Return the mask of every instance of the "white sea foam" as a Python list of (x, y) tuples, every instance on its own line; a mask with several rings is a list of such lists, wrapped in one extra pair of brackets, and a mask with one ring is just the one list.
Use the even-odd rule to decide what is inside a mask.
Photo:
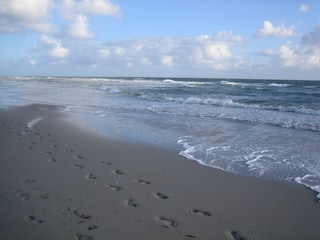
[(27, 128), (30, 130), (37, 124), (42, 120), (43, 120), (44, 117), (42, 116), (40, 117), (38, 117), (29, 121), (27, 124)]
[(196, 155), (200, 153), (203, 146), (199, 145), (197, 146), (193, 145), (191, 141), (189, 140), (193, 137), (191, 136), (185, 136), (183, 137), (179, 137), (177, 141), (178, 144), (182, 145), (182, 146), (185, 150), (179, 152), (179, 156), (180, 155), (190, 160), (195, 161), (201, 165), (210, 167), (222, 170), (226, 170), (216, 165), (205, 162), (203, 158), (199, 157)]
[(219, 82), (223, 85), (227, 85), (236, 86), (244, 87), (253, 86), (252, 84), (248, 83), (239, 82), (225, 81), (223, 81)]
[(269, 86), (274, 87), (288, 87), (292, 85), (290, 84), (276, 83), (273, 83), (269, 84)]
[(166, 79), (162, 81), (164, 82), (162, 83), (177, 85), (185, 86), (190, 87), (194, 86), (205, 85), (209, 83), (198, 81), (200, 82), (194, 81), (179, 81), (170, 79)]
[(110, 86), (109, 86), (105, 84), (101, 84), (99, 88), (99, 90), (102, 90), (107, 92), (113, 94), (121, 93), (121, 91), (118, 87)]
[(257, 173), (258, 176), (262, 176), (265, 172), (267, 169), (268, 160), (269, 162), (272, 158), (272, 154), (270, 154), (271, 150), (264, 150), (260, 151), (254, 151), (248, 155), (243, 157), (246, 161), (245, 163), (247, 164), (250, 171), (256, 173)]
[(179, 138), (177, 142), (178, 144), (182, 145), (185, 150), (184, 150), (179, 153), (182, 157), (183, 156), (188, 159), (199, 162), (202, 160), (197, 158), (194, 155), (195, 151), (196, 153), (196, 148), (194, 146), (190, 146), (189, 141), (188, 143), (188, 138), (192, 136), (185, 136), (180, 138)]
[(166, 79), (162, 81), (165, 83), (180, 83), (176, 81), (171, 79)]
[(304, 185), (310, 188), (318, 193), (317, 197), (320, 199), (320, 177), (311, 174), (307, 174), (302, 177), (299, 177), (295, 178), (295, 181), (300, 184)]
[(74, 110), (72, 109), (80, 108), (80, 106), (68, 106), (66, 107), (65, 107), (64, 111), (67, 112), (71, 112)]

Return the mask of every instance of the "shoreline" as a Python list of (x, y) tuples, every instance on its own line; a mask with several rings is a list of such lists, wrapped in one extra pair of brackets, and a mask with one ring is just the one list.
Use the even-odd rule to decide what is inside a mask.
[(236, 175), (200, 165), (179, 155), (173, 150), (146, 144), (108, 138), (98, 135), (68, 121), (65, 113), (61, 112), (59, 107), (37, 104), (0, 110), (1, 130), (0, 147), (1, 170), (0, 179), (0, 209), (2, 213), (0, 219), (0, 237), (4, 239), (169, 239), (224, 239), (228, 240), (251, 239), (267, 240), (274, 239), (315, 239), (319, 236), (320, 206), (316, 199), (316, 193), (301, 185), (279, 182), (272, 182)]

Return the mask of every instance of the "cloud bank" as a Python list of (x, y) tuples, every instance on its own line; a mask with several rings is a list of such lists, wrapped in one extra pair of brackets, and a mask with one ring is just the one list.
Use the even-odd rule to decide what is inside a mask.
[[(39, 70), (52, 68), (51, 74), (61, 73), (55, 69), (65, 70), (64, 74), (68, 75), (71, 69), (77, 74), (76, 69), (91, 75), (120, 74), (125, 73), (135, 75), (140, 75), (148, 72), (153, 74), (192, 73), (202, 75), (206, 73), (207, 75), (224, 73), (230, 76), (232, 72), (259, 75), (279, 70), (284, 71), (288, 68), (292, 70), (320, 70), (320, 25), (301, 37), (300, 42), (291, 43), (287, 38), (296, 38), (300, 37), (295, 31), (295, 26), (276, 25), (266, 19), (259, 29), (251, 34), (257, 36), (254, 40), (258, 47), (260, 41), (278, 41), (274, 47), (247, 52), (246, 47), (251, 40), (233, 32), (224, 30), (215, 33), (186, 37), (154, 37), (120, 40), (109, 42), (98, 42), (95, 38), (95, 33), (89, 24), (94, 16), (101, 16), (117, 18), (121, 20), (122, 10), (110, 0), (0, 0), (0, 34), (21, 33), (31, 31), (39, 34), (39, 42), (29, 50), (28, 56), (15, 62), (5, 61), (0, 62), (1, 69), (8, 69), (12, 66), (19, 67), (25, 67), (28, 71), (32, 69), (38, 74)], [(301, 4), (300, 12), (308, 12), (308, 6)], [(60, 25), (55, 25), (52, 18), (59, 17)]]
[(205, 65), (213, 69), (226, 69), (236, 59), (232, 52), (232, 48), (242, 43), (243, 39), (238, 35), (236, 35), (231, 32), (220, 32), (211, 36), (207, 35), (203, 35), (192, 38), (153, 38), (135, 39), (110, 43), (107, 43), (100, 45), (97, 57), (100, 64), (116, 64), (130, 66), (162, 66), (160, 65), (171, 67), (181, 65)]

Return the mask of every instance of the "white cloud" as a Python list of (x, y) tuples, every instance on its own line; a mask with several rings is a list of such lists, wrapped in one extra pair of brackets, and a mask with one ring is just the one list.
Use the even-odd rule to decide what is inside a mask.
[(161, 57), (161, 61), (162, 65), (171, 66), (173, 66), (173, 56), (167, 55)]
[(240, 67), (239, 61), (240, 57), (233, 53), (234, 48), (237, 48), (243, 41), (241, 37), (230, 32), (220, 32), (213, 35), (204, 35), (196, 37), (182, 38), (150, 38), (132, 39), (105, 43), (71, 40), (67, 38), (58, 39), (44, 35), (41, 39), (44, 44), (39, 46), (34, 49), (33, 53), (36, 58), (38, 63), (56, 63), (55, 59), (59, 58), (62, 59), (68, 57), (68, 64), (75, 66), (93, 66), (97, 69), (107, 68), (110, 66), (125, 69), (130, 66), (130, 69), (136, 69), (148, 67), (150, 69), (156, 69), (171, 70), (180, 68), (197, 69), (202, 69), (207, 68), (213, 70), (224, 70), (235, 67)]
[(232, 32), (228, 31), (220, 31), (213, 35), (212, 36), (204, 34), (196, 38), (200, 41), (213, 41), (217, 42), (220, 41), (227, 42), (240, 43), (244, 40), (243, 39), (240, 35), (236, 35)]
[(84, 0), (80, 1), (74, 0), (63, 0), (59, 8), (59, 9), (64, 19), (67, 20), (69, 26), (67, 28), (66, 34), (71, 37), (80, 39), (91, 38), (95, 36), (89, 29), (89, 21), (88, 17), (91, 15), (103, 15), (108, 16), (121, 17), (122, 13), (119, 7), (113, 4), (112, 4), (110, 0)]
[(280, 47), (280, 52), (279, 56), (283, 65), (287, 67), (287, 66), (291, 66), (303, 69), (318, 68), (320, 68), (320, 48), (314, 47), (295, 46), (291, 46), (287, 44)]
[(70, 37), (82, 39), (87, 38), (91, 38), (95, 35), (89, 30), (89, 17), (92, 15), (100, 15), (118, 17), (122, 17), (121, 9), (116, 5), (111, 2), (111, 0), (0, 0), (0, 33), (7, 33), (20, 32), (26, 30), (30, 30), (42, 33), (56, 33), (53, 18), (54, 20), (54, 9), (67, 23), (67, 27), (63, 28), (63, 33)]
[(294, 31), (294, 26), (287, 27), (283, 25), (278, 26), (274, 26), (271, 21), (264, 21), (263, 26), (257, 31), (256, 36), (261, 37), (272, 37), (283, 38), (295, 36), (296, 34)]
[(232, 55), (229, 48), (228, 44), (227, 44), (223, 42), (219, 43), (219, 42), (217, 43), (212, 43), (208, 44), (204, 47), (204, 51), (208, 59), (217, 60), (224, 60), (230, 58)]
[(45, 35), (44, 34), (41, 38), (41, 39), (49, 48), (48, 52), (47, 53), (48, 56), (58, 58), (64, 58), (68, 56), (70, 52), (68, 48), (63, 47), (60, 41), (58, 40)]
[(297, 49), (290, 46), (290, 43), (287, 43), (287, 44), (280, 46), (278, 54), (278, 56), (280, 59), (283, 66), (288, 67), (294, 66), (297, 64), (298, 58)]
[(67, 32), (68, 35), (75, 38), (85, 39), (86, 38), (90, 38), (94, 37), (93, 33), (88, 29), (89, 24), (88, 23), (87, 17), (83, 15), (77, 15), (75, 18), (70, 21), (70, 25)]
[(273, 58), (273, 63), (275, 67), (283, 66), (284, 67), (293, 67), (297, 69), (320, 69), (320, 47), (315, 46), (295, 45), (293, 46), (289, 41), (285, 44), (276, 49), (268, 49), (263, 51), (262, 54), (266, 56), (269, 56)]
[(121, 47), (122, 46), (118, 46), (114, 48), (114, 54), (118, 56), (124, 55), (126, 52), (125, 48)]
[(301, 4), (300, 8), (300, 12), (308, 12), (309, 8), (306, 4)]
[(53, 0), (40, 0), (42, 1), (34, 0), (0, 0), (0, 32), (18, 32), (27, 29), (39, 32), (48, 32), (53, 29), (52, 25), (49, 21), (51, 14), (51, 10), (53, 6)]
[(119, 7), (111, 3), (111, 1), (107, 0), (83, 0), (83, 1), (79, 3), (79, 11), (90, 14), (99, 15), (106, 15), (111, 16), (120, 17), (123, 15), (122, 14)]
[(108, 49), (102, 49), (98, 51), (99, 56), (103, 58), (106, 58), (110, 56), (110, 50)]
[(190, 56), (194, 64), (205, 64), (209, 65), (215, 69), (226, 69), (234, 59), (231, 50), (234, 45), (238, 45), (244, 41), (240, 35), (236, 35), (231, 32), (221, 31), (212, 36), (206, 35), (201, 35), (192, 43), (194, 47), (190, 49), (193, 54)]
[(75, 15), (81, 14), (88, 15), (86, 14), (99, 15), (104, 15), (108, 16), (121, 17), (122, 15), (120, 8), (112, 3), (110, 0), (84, 0), (80, 1), (74, 0), (62, 0), (61, 11), (64, 15), (66, 18), (72, 17)]

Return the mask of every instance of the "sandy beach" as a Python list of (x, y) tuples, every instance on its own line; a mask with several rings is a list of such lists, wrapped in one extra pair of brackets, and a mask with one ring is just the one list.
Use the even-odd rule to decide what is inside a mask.
[(314, 192), (300, 185), (278, 182), (265, 181), (252, 178), (238, 176), (200, 165), (185, 159), (172, 149), (104, 137), (82, 128), (66, 119), (66, 115), (59, 107), (44, 105), (32, 105), (0, 110), (0, 239), (48, 239), (95, 239), (157, 239), (264, 240), (311, 240), (318, 239), (320, 234), (320, 205)]

